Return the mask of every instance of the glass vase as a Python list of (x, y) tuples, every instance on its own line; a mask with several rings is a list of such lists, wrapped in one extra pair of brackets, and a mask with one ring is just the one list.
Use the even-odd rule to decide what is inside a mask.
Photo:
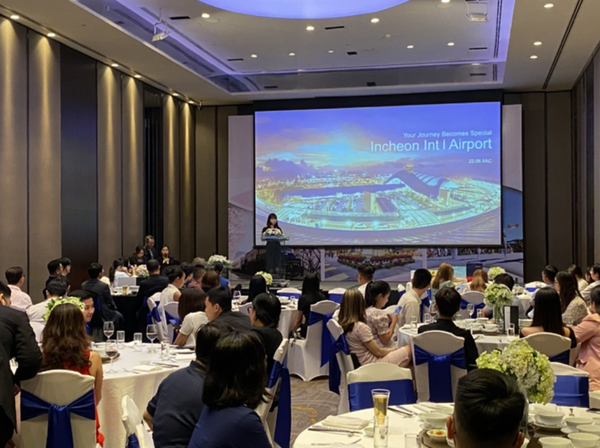
[(497, 305), (496, 304), (493, 308), (493, 315), (494, 323), (498, 324), (499, 325), (503, 322), (504, 312), (503, 306)]

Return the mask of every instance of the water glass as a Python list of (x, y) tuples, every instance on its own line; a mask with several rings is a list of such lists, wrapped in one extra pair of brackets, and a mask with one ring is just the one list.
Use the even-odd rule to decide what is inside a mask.
[(412, 329), (416, 330), (417, 329), (418, 317), (416, 316), (412, 316), (411, 319), (410, 324)]
[(388, 429), (389, 421), (387, 415), (382, 419), (377, 418), (379, 417), (374, 417), (373, 448), (388, 448)]
[(473, 318), (474, 308), (475, 310), (474, 304), (470, 303), (468, 303), (467, 306), (467, 312), (469, 317), (467, 318), (471, 319)]
[(154, 353), (153, 341), (157, 338), (158, 334), (157, 333), (157, 326), (154, 324), (149, 324), (151, 325), (147, 325), (146, 333), (148, 338), (151, 342), (151, 347), (150, 345), (149, 353)]
[(165, 360), (169, 360), (170, 356), (170, 346), (169, 341), (165, 339), (161, 341), (161, 359)]
[(109, 341), (114, 332), (114, 323), (111, 321), (105, 321), (103, 325), (103, 330), (104, 334), (107, 338)]
[(564, 321), (565, 326), (570, 327), (573, 325), (573, 318), (571, 317), (566, 317), (563, 319)]
[(235, 291), (233, 291), (233, 299), (235, 303), (239, 303), (239, 302), (241, 298), (241, 291), (237, 290)]
[(136, 332), (138, 333), (134, 333), (133, 338), (134, 351), (139, 352), (141, 351), (142, 345), (142, 336), (143, 336), (141, 332)]
[(432, 318), (430, 313), (424, 313), (424, 323), (426, 324), (430, 324), (432, 322)]
[(509, 342), (514, 340), (515, 338), (515, 325), (513, 324), (509, 324), (508, 328), (506, 330), (507, 335), (507, 339)]
[(390, 391), (385, 389), (372, 389), (372, 395), (374, 408), (374, 412), (376, 420), (382, 423), (387, 415), (387, 411), (389, 400)]
[(477, 318), (480, 319), (478, 318), (483, 318), (485, 317), (484, 312), (484, 310), (482, 309), (478, 309), (477, 312)]
[(121, 330), (120, 330), (118, 331), (117, 332), (117, 347), (120, 351), (121, 350), (124, 348), (125, 338), (125, 331)]
[(405, 448), (421, 448), (421, 442), (419, 434), (406, 434), (405, 437)]

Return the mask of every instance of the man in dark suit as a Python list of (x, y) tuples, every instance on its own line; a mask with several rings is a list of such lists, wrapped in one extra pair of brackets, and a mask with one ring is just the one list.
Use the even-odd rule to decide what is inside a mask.
[(49, 277), (46, 281), (45, 286), (43, 290), (43, 300), (47, 299), (46, 293), (46, 289), (49, 283), (56, 278), (62, 276), (62, 266), (59, 258), (51, 261), (47, 264), (47, 268), (49, 273)]
[(95, 293), (97, 295), (100, 308), (100, 313), (103, 322), (110, 321), (114, 322), (115, 330), (120, 330), (124, 329), (124, 317), (117, 309), (113, 299), (108, 285), (99, 280), (99, 276), (103, 270), (101, 263), (92, 263), (88, 269), (90, 279), (82, 283), (82, 289), (88, 291)]
[[(37, 373), (41, 365), (42, 357), (32, 329), (24, 312), (9, 307), (11, 291), (4, 283), (0, 281), (0, 322), (0, 447), (4, 447), (12, 437), (16, 423), (15, 408), (15, 396), (20, 382), (34, 377)], [(18, 363), (18, 368), (13, 377), (9, 361), (14, 357)]]
[(430, 324), (419, 327), (418, 333), (434, 330), (449, 332), (464, 339), (464, 347), (467, 370), (471, 370), (476, 368), (476, 360), (478, 356), (478, 351), (475, 343), (470, 331), (458, 328), (452, 320), (453, 316), (459, 311), (461, 303), (461, 296), (455, 288), (451, 287), (444, 287), (437, 292), (435, 296), (435, 307), (439, 314), (438, 321)]
[(141, 282), (136, 299), (138, 305), (137, 322), (137, 331), (141, 332), (145, 335), (146, 323), (146, 316), (149, 311), (146, 303), (147, 299), (157, 292), (161, 292), (168, 286), (169, 282), (168, 278), (160, 273), (160, 263), (156, 258), (148, 261), (146, 265), (149, 273), (149, 277)]
[(158, 260), (158, 252), (155, 246), (155, 240), (153, 236), (151, 235), (147, 235), (144, 240), (144, 257), (147, 261), (155, 259)]
[(209, 321), (215, 320), (221, 322), (231, 325), (234, 329), (242, 331), (252, 331), (252, 326), (249, 317), (242, 313), (232, 311), (232, 299), (230, 290), (226, 287), (219, 286), (212, 289), (207, 292), (207, 296), (205, 304), (205, 312)]

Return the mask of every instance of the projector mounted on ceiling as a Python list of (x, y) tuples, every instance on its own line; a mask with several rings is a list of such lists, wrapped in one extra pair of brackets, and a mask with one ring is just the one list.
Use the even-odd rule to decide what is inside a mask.
[(162, 20), (160, 20), (154, 24), (154, 33), (152, 38), (152, 42), (155, 42), (163, 40), (169, 36), (169, 30), (168, 23)]
[(466, 15), (469, 21), (476, 22), (488, 22), (488, 0), (465, 0), (466, 10)]

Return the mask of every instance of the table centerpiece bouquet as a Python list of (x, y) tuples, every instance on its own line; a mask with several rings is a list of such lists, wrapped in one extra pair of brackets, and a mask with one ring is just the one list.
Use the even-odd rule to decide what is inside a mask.
[(135, 276), (141, 278), (148, 278), (149, 276), (149, 272), (146, 265), (144, 264), (137, 266), (135, 270)]
[(255, 274), (255, 275), (259, 275), (261, 276), (265, 279), (267, 287), (272, 285), (273, 281), (273, 278), (271, 274), (263, 271), (260, 271)]
[(53, 298), (49, 300), (46, 306), (46, 310), (43, 316), (43, 320), (47, 322), (48, 319), (53, 309), (57, 306), (63, 304), (68, 304), (66, 303), (72, 304), (76, 306), (83, 312), (85, 309), (85, 305), (81, 301), (80, 297), (71, 297), (67, 296), (65, 297), (59, 297)]
[(484, 294), (484, 303), (489, 307), (493, 309), (493, 316), (495, 321), (498, 322), (502, 319), (504, 310), (503, 309), (504, 306), (508, 306), (512, 304), (514, 299), (511, 290), (506, 285), (494, 283), (488, 286)]
[(485, 368), (499, 371), (515, 379), (522, 388), (528, 400), (533, 403), (549, 403), (553, 397), (555, 377), (548, 357), (533, 349), (524, 339), (514, 341), (502, 350), (497, 349), (489, 353), (485, 352), (480, 355), (476, 362), (478, 368)]
[(488, 275), (488, 279), (491, 281), (493, 281), (496, 276), (500, 274), (506, 273), (506, 271), (502, 268), (500, 267), (494, 266), (490, 268), (487, 273)]
[(223, 265), (223, 269), (226, 273), (227, 272), (231, 269), (232, 263), (231, 261), (227, 259), (227, 257), (220, 255), (214, 254), (216, 255), (211, 255), (206, 264), (207, 269), (214, 269), (216, 263), (220, 263)]

